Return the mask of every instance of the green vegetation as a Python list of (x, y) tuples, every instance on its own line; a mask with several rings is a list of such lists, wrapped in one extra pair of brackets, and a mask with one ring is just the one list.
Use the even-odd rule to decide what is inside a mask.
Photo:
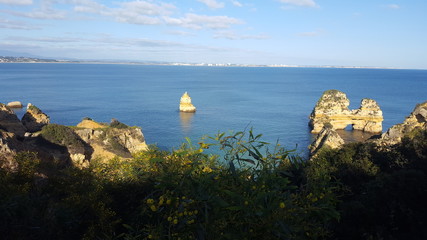
[(130, 127), (125, 124), (120, 122), (116, 119), (112, 119), (110, 125), (110, 127), (114, 128), (121, 129), (129, 128)]
[(28, 110), (30, 110), (36, 113), (37, 114), (41, 114), (42, 112), (39, 108), (34, 105), (30, 105), (28, 108)]
[[(187, 140), (177, 151), (162, 151), (152, 145), (148, 151), (138, 153), (130, 160), (112, 159), (108, 161), (101, 159), (94, 160), (89, 168), (85, 169), (59, 167), (40, 160), (35, 153), (23, 152), (16, 157), (19, 166), (17, 172), (9, 172), (0, 169), (0, 233), (3, 239), (425, 239), (427, 235), (426, 223), (427, 209), (423, 206), (427, 199), (427, 130), (418, 130), (407, 137), (397, 146), (381, 149), (372, 144), (349, 144), (338, 150), (322, 150), (313, 161), (306, 161), (278, 144), (269, 144), (261, 140), (261, 135), (254, 135), (252, 131), (235, 133), (230, 135), (222, 134), (204, 139), (196, 146)], [(46, 135), (62, 143), (66, 129), (44, 129)], [(224, 160), (205, 153), (206, 149), (218, 148), (223, 151)]]
[(77, 134), (69, 127), (57, 124), (49, 124), (45, 126), (44, 126), (41, 131), (41, 136), (45, 139), (52, 143), (67, 147), (83, 148), (84, 147), (84, 143), (83, 142)]

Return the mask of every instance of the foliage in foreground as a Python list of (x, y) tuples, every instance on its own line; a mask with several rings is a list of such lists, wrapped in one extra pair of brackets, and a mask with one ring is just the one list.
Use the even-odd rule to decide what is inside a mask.
[[(327, 150), (319, 153), (315, 161), (305, 161), (280, 146), (264, 143), (250, 131), (227, 135), (221, 134), (202, 142), (196, 147), (189, 142), (183, 145), (180, 149), (169, 152), (152, 147), (148, 151), (139, 153), (127, 161), (119, 159), (93, 161), (89, 169), (79, 169), (71, 167), (59, 167), (53, 163), (39, 160), (37, 154), (25, 152), (18, 154), (19, 172), (11, 173), (0, 169), (0, 233), (3, 239), (425, 239), (427, 235), (424, 204), (427, 200), (427, 131), (415, 132), (403, 140), (403, 144), (387, 149), (379, 149), (369, 144), (349, 144), (338, 150)], [(204, 153), (206, 148), (222, 148), (224, 160)]]

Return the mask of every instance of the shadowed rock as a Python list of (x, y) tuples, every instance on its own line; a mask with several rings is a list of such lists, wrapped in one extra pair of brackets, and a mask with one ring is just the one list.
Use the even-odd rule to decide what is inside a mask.
[(22, 118), (21, 122), (27, 129), (27, 131), (33, 133), (39, 131), (46, 125), (50, 123), (50, 121), (49, 117), (38, 108), (34, 105), (28, 104), (27, 111)]

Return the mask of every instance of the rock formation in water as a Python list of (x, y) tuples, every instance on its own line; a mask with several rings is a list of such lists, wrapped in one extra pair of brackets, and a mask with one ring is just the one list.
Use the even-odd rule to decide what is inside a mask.
[(383, 144), (392, 145), (401, 142), (402, 138), (406, 135), (417, 129), (422, 129), (427, 130), (427, 101), (416, 105), (416, 106), (409, 116), (405, 119), (403, 123), (394, 125), (384, 133), (381, 136), (379, 142)]
[(191, 103), (191, 99), (187, 92), (185, 92), (182, 96), (180, 100), (180, 104), (179, 109), (181, 112), (189, 112), (191, 113), (196, 112), (196, 107)]
[(319, 133), (316, 138), (313, 142), (309, 147), (310, 153), (312, 156), (316, 154), (320, 149), (324, 147), (328, 147), (334, 149), (339, 148), (345, 143), (343, 139), (340, 136), (330, 125), (327, 125), (323, 127), (323, 128)]
[(350, 103), (345, 93), (337, 90), (330, 90), (325, 91), (317, 103), (310, 116), (310, 120), (309, 124), (312, 128), (312, 133), (319, 133), (323, 128), (325, 124), (329, 123), (333, 129), (344, 129), (347, 125), (352, 125), (354, 129), (360, 130), (368, 132), (378, 133), (382, 131), (382, 123), (383, 119), (382, 112), (377, 103), (371, 99), (362, 99), (360, 109), (350, 110), (348, 107)]
[(23, 106), (23, 104), (19, 101), (15, 101), (7, 103), (7, 106), (10, 108), (22, 108)]
[(27, 131), (33, 133), (39, 131), (44, 127), (42, 126), (48, 125), (50, 122), (49, 116), (48, 116), (44, 113), (37, 107), (31, 104), (28, 104), (26, 113), (24, 115), (21, 120), (22, 124), (27, 128)]

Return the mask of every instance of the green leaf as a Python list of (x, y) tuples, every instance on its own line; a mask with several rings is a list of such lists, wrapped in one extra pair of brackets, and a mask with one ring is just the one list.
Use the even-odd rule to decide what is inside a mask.
[(164, 159), (162, 158), (152, 158), (148, 161), (151, 163), (159, 163), (164, 161)]

